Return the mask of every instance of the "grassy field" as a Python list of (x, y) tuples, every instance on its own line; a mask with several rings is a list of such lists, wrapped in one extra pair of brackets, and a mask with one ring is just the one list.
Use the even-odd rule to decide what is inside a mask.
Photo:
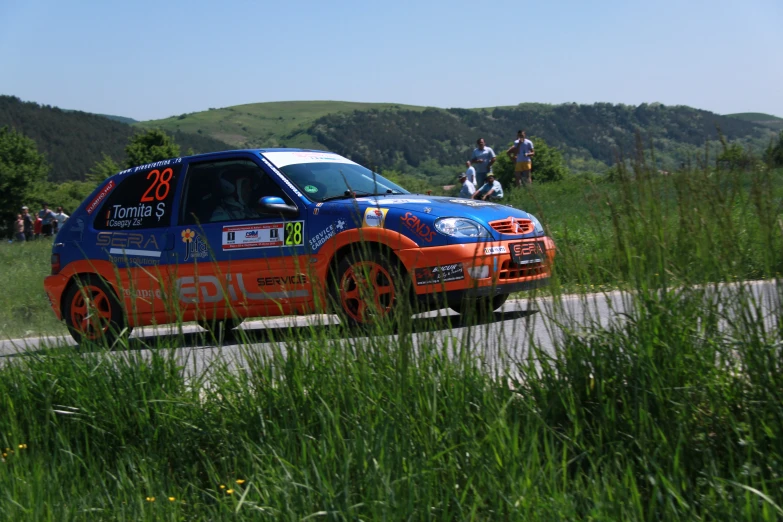
[(164, 119), (138, 122), (137, 125), (146, 128), (159, 128), (172, 132), (178, 130), (191, 133), (204, 133), (239, 148), (250, 147), (277, 147), (282, 146), (320, 149), (324, 146), (311, 142), (310, 138), (303, 134), (292, 138), (285, 143), (280, 143), (280, 136), (287, 136), (307, 127), (317, 119), (330, 113), (360, 110), (399, 108), (410, 110), (424, 110), (424, 107), (384, 103), (369, 103), (326, 101), (299, 101), (295, 102), (275, 102), (248, 104), (175, 116)]
[[(553, 354), (542, 351), (532, 339), (527, 355), (493, 354), (466, 335), (419, 334), (414, 347), (411, 320), (381, 325), (369, 335), (316, 328), (293, 331), (267, 351), (242, 343), (242, 366), (218, 356), (206, 371), (196, 374), (191, 359), (182, 360), (176, 338), (148, 346), (135, 342), (120, 354), (99, 349), (80, 352), (58, 347), (6, 360), (0, 371), (0, 518), (8, 520), (740, 520), (783, 520), (783, 320), (781, 172), (732, 173), (690, 172), (663, 178), (641, 172), (622, 174), (616, 183), (595, 185), (571, 181), (514, 193), (510, 200), (544, 216), (560, 248), (554, 303), (563, 289), (619, 284), (630, 292), (627, 313), (609, 324), (587, 323), (579, 331), (567, 329)], [(764, 277), (776, 279), (775, 316), (763, 318), (763, 307), (744, 284), (733, 285), (716, 297), (704, 283)], [(566, 325), (571, 318), (555, 305), (543, 311)], [(3, 255), (14, 259), (25, 254), (9, 245)]]

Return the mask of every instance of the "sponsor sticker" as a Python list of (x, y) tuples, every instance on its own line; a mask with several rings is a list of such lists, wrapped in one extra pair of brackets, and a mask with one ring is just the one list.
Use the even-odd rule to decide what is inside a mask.
[(208, 257), (208, 248), (207, 244), (195, 231), (188, 228), (181, 232), (181, 237), (186, 249), (184, 261), (188, 261), (192, 259), (203, 258)]
[(430, 242), (434, 239), (436, 231), (429, 225), (424, 223), (414, 214), (410, 212), (406, 212), (404, 216), (401, 217), (401, 223), (410, 231), (423, 241)]
[(92, 214), (109, 193), (114, 189), (116, 185), (113, 179), (108, 182), (100, 192), (95, 196), (91, 202), (87, 205), (86, 210), (88, 214)]
[(421, 286), (431, 284), (443, 283), (453, 281), (464, 280), (464, 271), (462, 263), (455, 263), (447, 265), (415, 269), (416, 286)]
[(510, 245), (512, 261), (518, 265), (522, 265), (534, 263), (541, 263), (543, 260), (543, 244), (539, 242), (527, 242), (525, 243), (514, 243)]
[(332, 163), (357, 164), (354, 162), (336, 154), (327, 152), (312, 152), (300, 151), (294, 152), (264, 152), (263, 157), (267, 159), (277, 167), (282, 168), (288, 165), (294, 164), (313, 163)]
[(464, 205), (471, 207), (498, 206), (496, 203), (485, 201), (475, 200), (469, 199), (451, 199), (450, 202), (452, 203)]
[(432, 201), (425, 199), (414, 199), (396, 198), (374, 197), (363, 197), (361, 198), (357, 198), (357, 201), (364, 202), (372, 202), (373, 204), (384, 205), (390, 205), (411, 203), (430, 204)]
[(304, 188), (305, 191), (312, 194), (312, 193), (316, 193), (318, 192), (318, 188), (316, 186), (310, 185), (306, 185)]
[(222, 227), (222, 250), (247, 249), (278, 248), (284, 246), (298, 246), (303, 244), (303, 221), (290, 222), (268, 223), (246, 225), (226, 226)]
[(485, 255), (489, 255), (504, 254), (508, 253), (506, 246), (494, 246), (490, 247), (485, 247), (484, 251)]
[(371, 207), (366, 209), (364, 214), (362, 227), (366, 227), (383, 228), (385, 224), (385, 219), (389, 209), (381, 208), (377, 208)]

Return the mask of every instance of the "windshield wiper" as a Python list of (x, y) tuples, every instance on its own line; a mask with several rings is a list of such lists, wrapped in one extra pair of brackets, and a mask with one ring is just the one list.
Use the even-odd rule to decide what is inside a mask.
[(356, 197), (375, 196), (380, 194), (377, 194), (366, 192), (347, 190), (341, 195), (330, 196), (322, 199), (321, 201), (324, 202), (343, 199), (348, 199)]

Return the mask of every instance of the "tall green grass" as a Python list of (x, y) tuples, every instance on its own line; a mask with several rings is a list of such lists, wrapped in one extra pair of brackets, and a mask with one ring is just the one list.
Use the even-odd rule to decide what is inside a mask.
[[(701, 172), (663, 180), (643, 170), (625, 173), (615, 185), (586, 187), (586, 194), (563, 194), (577, 204), (605, 191), (606, 196), (584, 206), (595, 217), (567, 223), (581, 235), (553, 234), (560, 247), (553, 298), (537, 303), (547, 325), (559, 325), (553, 352), (536, 343), (535, 330), (517, 329), (512, 335), (527, 338), (522, 351), (494, 324), (478, 323), (456, 330), (443, 321), (433, 331), (405, 318), (369, 332), (317, 326), (289, 330), (259, 345), (240, 332), (239, 359), (222, 352), (205, 367), (178, 337), (126, 341), (114, 351), (81, 352), (55, 347), (7, 360), (0, 370), (0, 446), (8, 449), (0, 466), (0, 517), (10, 520), (128, 519), (389, 520), (775, 520), (783, 518), (783, 377), (780, 262), (780, 173), (732, 174)], [(584, 288), (608, 281), (623, 282), (624, 312), (612, 318), (576, 318), (558, 291), (577, 282)], [(512, 196), (540, 203), (559, 189), (541, 186)], [(747, 277), (772, 278), (771, 292), (762, 299)]]

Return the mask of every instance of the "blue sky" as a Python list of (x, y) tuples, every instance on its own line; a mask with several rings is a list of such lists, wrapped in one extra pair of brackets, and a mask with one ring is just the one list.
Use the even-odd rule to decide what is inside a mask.
[(333, 100), (400, 103), (446, 107), (481, 107), (531, 102), (626, 103), (659, 102), (669, 105), (688, 105), (721, 113), (764, 112), (783, 117), (783, 4), (782, 0), (638, 2), (634, 0), (478, 2), (427, 0), (317, 2), (293, 0), (271, 2), (231, 1), (218, 2), (106, 1), (0, 0), (0, 93), (64, 108), (126, 116), (142, 120), (245, 103), (291, 100)]

